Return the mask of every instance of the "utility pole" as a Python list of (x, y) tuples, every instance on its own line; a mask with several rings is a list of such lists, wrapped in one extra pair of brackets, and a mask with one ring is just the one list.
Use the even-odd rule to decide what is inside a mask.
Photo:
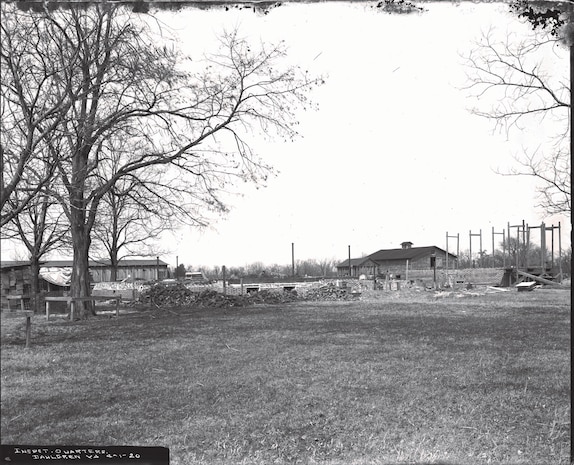
[(520, 236), (521, 230), (523, 237), (523, 247), (526, 251), (526, 245), (525, 230), (526, 226), (524, 220), (522, 220), (522, 224), (512, 225), (508, 224), (508, 233), (509, 251), (511, 250), (510, 243), (511, 235), (510, 228), (517, 228), (516, 232), (516, 236), (517, 240), (515, 246), (515, 264), (516, 268), (520, 267), (522, 261), (522, 266), (524, 266), (524, 259), (520, 257), (521, 253), (520, 246)]
[(436, 274), (436, 254), (434, 251), (431, 255), (430, 259), (430, 263), (431, 267), (433, 270), (433, 279), (434, 287), (435, 291), (437, 289)]
[(295, 266), (294, 243), (292, 243), (292, 275), (294, 278), (295, 274)]
[(349, 269), (349, 277), (353, 276), (352, 275), (351, 257), (351, 247), (352, 246), (348, 245), (348, 251)]
[(542, 222), (540, 227), (541, 237), (541, 247), (541, 273), (543, 274), (545, 273), (546, 265), (546, 256), (547, 252), (546, 241), (546, 226), (544, 222)]
[(449, 267), (448, 263), (449, 259), (449, 246), (448, 241), (449, 243), (449, 238), (456, 238), (457, 242), (457, 252), (456, 254), (457, 258), (455, 263), (455, 267), (458, 268), (458, 263), (457, 265), (459, 253), (459, 234), (458, 232), (456, 236), (452, 235), (449, 235), (447, 231), (446, 236), (446, 267), (447, 273)]
[(482, 267), (482, 232), (481, 228), (479, 233), (473, 233), (470, 229), (469, 234), (469, 238), (470, 248), (469, 253), (470, 257), (470, 264), (471, 268), (474, 268), (474, 262), (472, 258), (472, 237), (475, 236), (479, 236), (479, 251), (480, 263), (480, 267)]
[(506, 252), (505, 254), (506, 247), (505, 232), (504, 228), (501, 232), (495, 232), (494, 227), (492, 227), (492, 266), (494, 269), (495, 265), (495, 235), (501, 235), (503, 236), (502, 240), (503, 252), (503, 267), (506, 268), (505, 259)]
[(562, 257), (561, 238), (561, 222), (558, 222), (558, 250), (559, 255), (558, 257), (559, 263), (560, 283), (562, 280)]

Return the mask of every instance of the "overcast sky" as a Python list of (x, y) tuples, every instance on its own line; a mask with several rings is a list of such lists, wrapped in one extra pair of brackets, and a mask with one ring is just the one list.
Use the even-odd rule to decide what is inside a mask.
[[(181, 230), (172, 241), (174, 253), (165, 260), (175, 265), (175, 258), (187, 265), (242, 265), (255, 262), (290, 264), (291, 243), (295, 243), (295, 259), (334, 257), (343, 261), (349, 244), (354, 258), (384, 248), (395, 248), (408, 239), (416, 246), (436, 245), (445, 249), (446, 234), (460, 234), (460, 250), (469, 249), (469, 232), (483, 233), (483, 249), (490, 251), (492, 226), (496, 232), (523, 220), (532, 225), (553, 221), (535, 208), (535, 184), (533, 178), (501, 176), (494, 171), (512, 166), (512, 156), (542, 136), (539, 126), (533, 126), (507, 140), (506, 134), (493, 133), (493, 124), (468, 112), (476, 103), (463, 88), (467, 83), (461, 55), (466, 55), (483, 32), (491, 28), (503, 38), (511, 31), (522, 37), (531, 30), (510, 15), (506, 4), (425, 4), (425, 14), (391, 15), (373, 10), (371, 4), (334, 3), (286, 4), (262, 16), (249, 11), (188, 11), (168, 21), (191, 48), (224, 29), (238, 26), (241, 32), (257, 41), (285, 40), (293, 63), (299, 63), (314, 73), (327, 75), (326, 84), (312, 94), (320, 110), (301, 114), (300, 139), (292, 143), (257, 144), (258, 152), (280, 172), (264, 189), (245, 189), (243, 197), (234, 199), (231, 212), (206, 231)], [(564, 62), (558, 72), (567, 73), (567, 54), (562, 54)], [(479, 251), (478, 237), (473, 237), (473, 251)], [(571, 229), (562, 217), (565, 238)], [(457, 246), (449, 239), (449, 248)]]
[[(509, 14), (507, 4), (425, 3), (426, 13), (406, 15), (391, 15), (372, 9), (373, 4), (332, 3), (284, 4), (265, 15), (246, 10), (185, 10), (176, 14), (163, 12), (160, 17), (180, 34), (183, 47), (196, 58), (213, 45), (216, 34), (238, 27), (241, 35), (265, 42), (286, 41), (290, 61), (326, 78), (326, 83), (310, 95), (319, 107), (318, 111), (300, 113), (300, 138), (293, 143), (254, 141), (254, 149), (279, 172), (261, 190), (241, 185), (243, 196), (232, 198), (231, 212), (203, 232), (186, 228), (164, 238), (163, 246), (171, 248), (171, 254), (160, 257), (174, 267), (177, 262), (193, 266), (240, 266), (253, 262), (291, 264), (291, 243), (295, 243), (295, 259), (326, 258), (346, 259), (349, 244), (353, 258), (385, 248), (398, 248), (403, 241), (412, 241), (415, 247), (433, 245), (445, 248), (445, 236), (460, 234), (460, 250), (469, 249), (469, 231), (483, 233), (483, 249), (491, 251), (491, 227), (498, 231), (524, 220), (529, 224), (558, 223), (559, 218), (547, 218), (535, 207), (535, 184), (533, 178), (501, 176), (494, 171), (512, 166), (512, 157), (544, 136), (541, 126), (533, 125), (507, 139), (506, 134), (494, 133), (492, 123), (470, 113), (469, 109), (477, 104), (462, 87), (467, 84), (462, 58), (489, 27), (503, 38), (509, 30), (521, 38), (531, 30)], [(555, 57), (557, 72), (567, 75), (567, 53)], [(569, 219), (561, 218), (565, 241), (570, 231)], [(478, 238), (473, 238), (473, 252), (479, 249)], [(449, 241), (451, 252), (456, 245)]]

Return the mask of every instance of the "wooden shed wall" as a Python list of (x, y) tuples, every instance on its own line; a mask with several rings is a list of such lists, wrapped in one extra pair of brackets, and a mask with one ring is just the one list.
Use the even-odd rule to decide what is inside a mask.
[(24, 267), (18, 267), (7, 269), (3, 269), (1, 272), (1, 295), (0, 304), (2, 308), (8, 308), (8, 304), (7, 295), (21, 295), (30, 293), (31, 287), (31, 275), (29, 266)]

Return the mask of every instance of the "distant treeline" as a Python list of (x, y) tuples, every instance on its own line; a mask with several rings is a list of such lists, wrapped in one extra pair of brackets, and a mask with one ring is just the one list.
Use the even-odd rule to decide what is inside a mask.
[[(261, 262), (256, 262), (239, 267), (235, 266), (226, 267), (226, 279), (238, 280), (241, 278), (257, 279), (250, 282), (272, 282), (278, 278), (297, 278), (303, 281), (310, 278), (329, 277), (333, 277), (337, 275), (336, 265), (339, 262), (333, 258), (316, 260), (318, 259), (296, 260), (294, 265), (267, 265)], [(210, 279), (217, 280), (223, 278), (223, 270), (222, 266), (193, 266), (180, 264), (176, 270), (170, 270), (174, 277), (181, 278), (184, 276), (186, 271), (202, 271), (205, 276)]]

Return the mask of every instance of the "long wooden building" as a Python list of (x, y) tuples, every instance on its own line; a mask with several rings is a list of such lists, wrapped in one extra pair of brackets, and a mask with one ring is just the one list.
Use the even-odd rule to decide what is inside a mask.
[[(29, 261), (0, 261), (0, 302), (1, 308), (8, 308), (8, 295), (28, 295), (31, 291), (32, 275)], [(117, 281), (128, 279), (150, 281), (168, 278), (168, 264), (158, 259), (126, 259), (120, 261), (117, 271)], [(60, 293), (69, 289), (73, 260), (48, 260), (42, 262), (40, 268), (40, 292), (45, 293)], [(89, 264), (90, 268), (90, 278), (92, 284), (111, 281), (112, 270), (109, 260), (91, 260)]]

